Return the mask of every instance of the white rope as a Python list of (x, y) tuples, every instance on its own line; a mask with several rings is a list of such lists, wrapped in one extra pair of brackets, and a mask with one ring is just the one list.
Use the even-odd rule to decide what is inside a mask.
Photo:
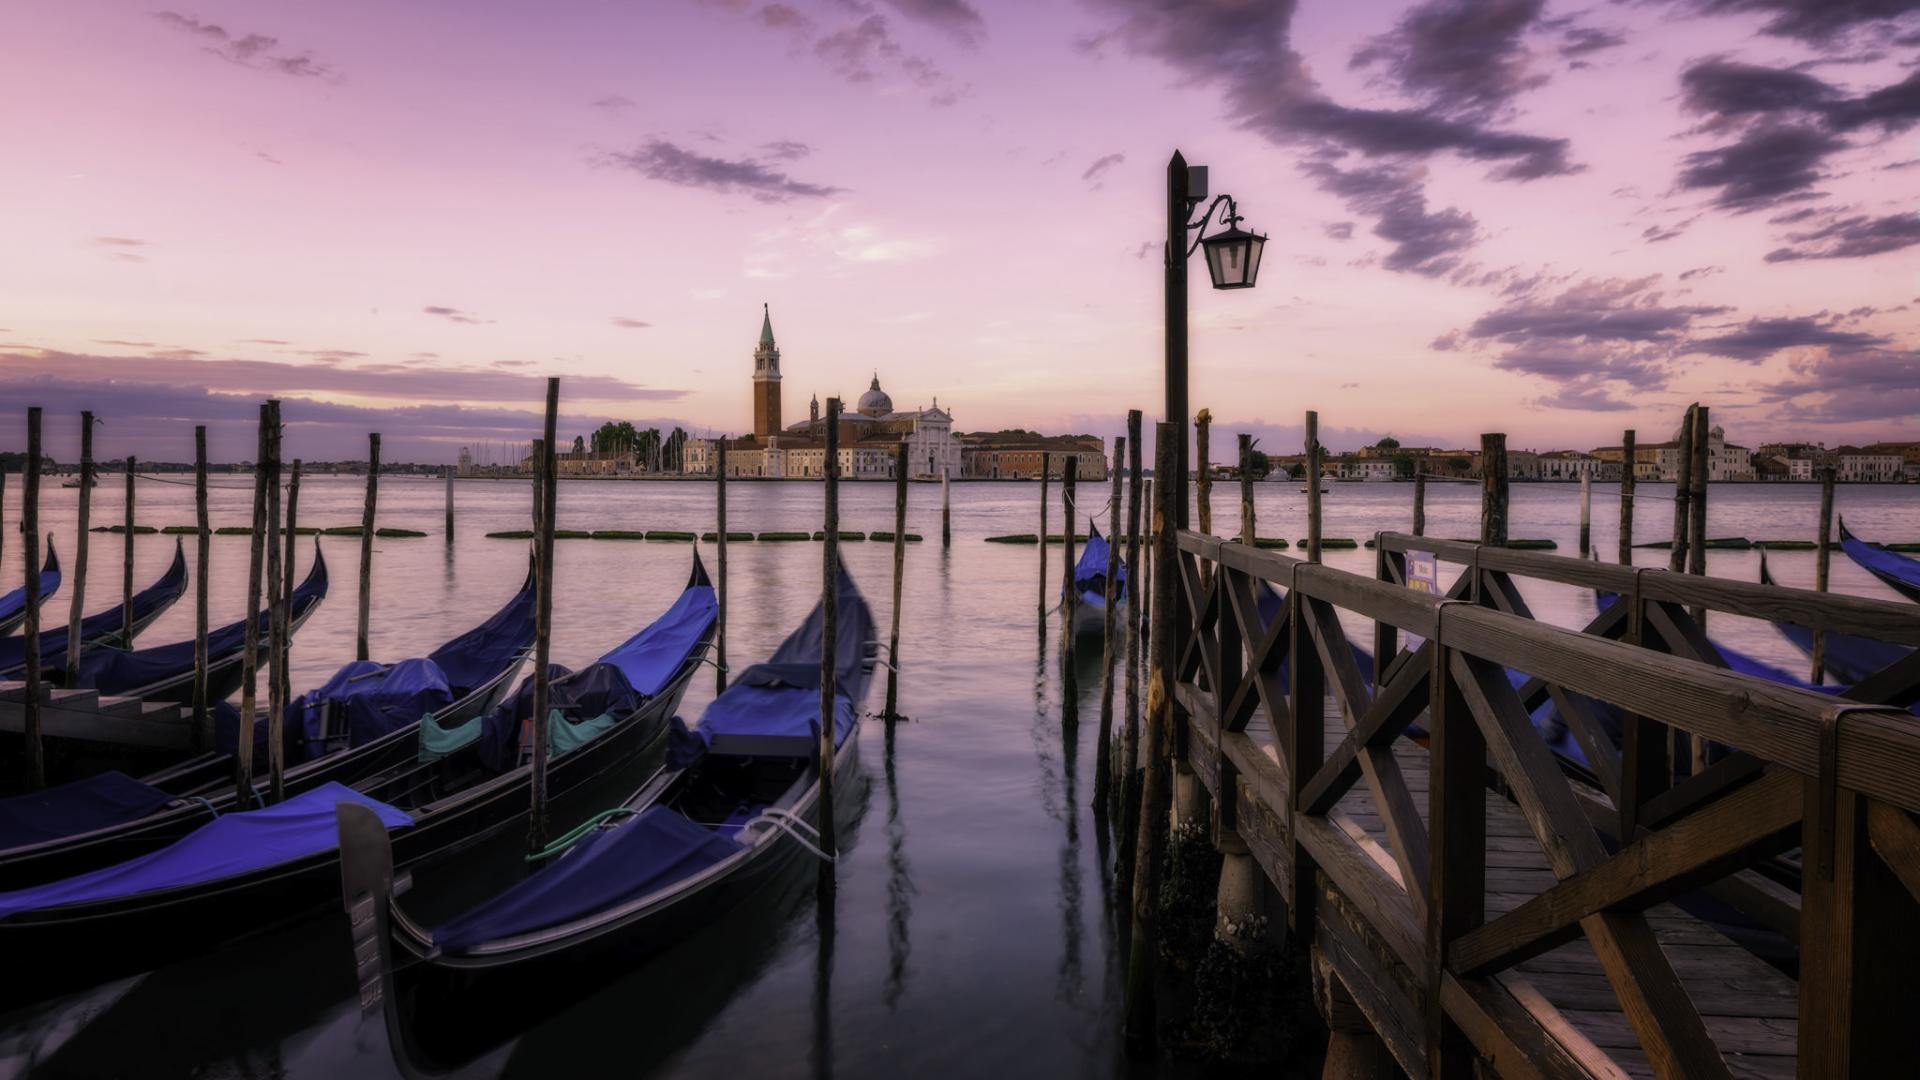
[(767, 808), (749, 825), (764, 822), (772, 826), (792, 839), (806, 850), (821, 860), (830, 864), (837, 863), (837, 856), (827, 853), (815, 842), (819, 835), (818, 830), (803, 819), (787, 810), (776, 808)]

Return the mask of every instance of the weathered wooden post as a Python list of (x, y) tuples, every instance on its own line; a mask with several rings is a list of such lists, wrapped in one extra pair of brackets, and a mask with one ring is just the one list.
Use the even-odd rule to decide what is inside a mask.
[[(380, 433), (369, 433), (369, 462), (360, 539), (359, 586), (356, 631), (356, 658), (362, 661), (369, 660), (370, 580), (380, 464)], [(550, 398), (555, 391), (550, 384)]]
[[(1508, 464), (1504, 433), (1486, 433), (1481, 436), (1482, 487), (1482, 513), (1480, 541), (1483, 545), (1502, 547), (1508, 543), (1508, 510), (1509, 488)], [(1478, 596), (1478, 582), (1475, 581), (1475, 595)]]
[(1051, 453), (1043, 451), (1041, 455), (1041, 469), (1039, 559), (1038, 607), (1041, 631), (1044, 635), (1045, 616), (1050, 607), (1047, 603), (1047, 552), (1045, 546), (1048, 539), (1048, 505), (1051, 468)]
[(1122, 435), (1115, 442), (1110, 481), (1108, 556), (1105, 569), (1103, 624), (1102, 684), (1099, 729), (1096, 751), (1095, 791), (1092, 805), (1098, 818), (1104, 819), (1108, 811), (1111, 786), (1112, 757), (1111, 747), (1114, 700), (1115, 661), (1118, 650), (1115, 637), (1120, 629), (1116, 622), (1117, 609), (1124, 600), (1117, 580), (1120, 574), (1122, 487), (1127, 439)]
[(1307, 461), (1308, 529), (1307, 560), (1314, 563), (1321, 562), (1322, 524), (1321, 490), (1322, 448), (1317, 439), (1317, 411), (1306, 411), (1304, 433)]
[(1071, 701), (1076, 691), (1074, 666), (1075, 646), (1074, 622), (1078, 606), (1078, 591), (1075, 587), (1077, 508), (1075, 501), (1077, 477), (1077, 454), (1067, 454), (1063, 461), (1062, 492), (1063, 510), (1062, 595), (1060, 608), (1062, 615), (1062, 650), (1067, 662), (1063, 671), (1063, 696)]
[[(1146, 530), (1145, 543), (1147, 556), (1140, 565), (1142, 576), (1142, 598), (1139, 615), (1140, 632), (1145, 635), (1151, 625), (1152, 604), (1153, 550), (1155, 527), (1153, 520), (1154, 508), (1158, 505), (1154, 496), (1154, 478), (1145, 478), (1143, 495), (1146, 519), (1143, 526)], [(1142, 662), (1150, 662), (1148, 657), (1142, 656)]]
[(824, 470), (824, 527), (822, 601), (823, 629), (820, 682), (820, 734), (819, 757), (820, 791), (817, 826), (821, 848), (829, 857), (820, 864), (818, 881), (821, 894), (829, 894), (835, 885), (832, 858), (838, 855), (837, 838), (834, 823), (834, 786), (836, 698), (837, 599), (839, 514), (838, 509), (838, 433), (842, 404), (835, 396), (826, 402), (826, 440)]
[(134, 585), (134, 540), (136, 520), (136, 496), (135, 492), (136, 458), (130, 454), (126, 460), (125, 495), (125, 531), (123, 535), (122, 596), (122, 640), (126, 647), (131, 648), (136, 632), (133, 607)]
[(893, 540), (892, 606), (888, 658), (887, 686), (884, 719), (891, 722), (899, 719), (897, 689), (904, 564), (906, 517), (908, 498), (908, 446), (903, 440), (895, 449), (895, 506)]
[(195, 429), (195, 463), (196, 550), (195, 583), (195, 667), (192, 697), (193, 720), (198, 748), (206, 752), (213, 749), (213, 730), (208, 697), (208, 668), (210, 531), (208, 507), (206, 425), (197, 425)]
[[(1824, 465), (1819, 470), (1821, 492), (1816, 551), (1816, 591), (1825, 592), (1829, 589), (1830, 549), (1833, 532), (1835, 471), (1832, 465)], [(1816, 685), (1824, 680), (1825, 653), (1826, 643), (1824, 629), (1814, 632), (1810, 681)]]
[(82, 411), (81, 452), (77, 526), (74, 545), (74, 559), (65, 669), (67, 687), (73, 688), (79, 685), (82, 638), (81, 626), (84, 615), (84, 601), (90, 531), (90, 505), (93, 480), (92, 433), (95, 415), (90, 411)]
[(1136, 824), (1137, 805), (1134, 798), (1140, 718), (1140, 682), (1142, 611), (1145, 607), (1146, 580), (1142, 560), (1142, 459), (1141, 440), (1142, 414), (1140, 410), (1129, 410), (1127, 417), (1128, 524), (1126, 561), (1129, 577), (1129, 607), (1126, 630), (1125, 712), (1120, 751), (1121, 845), (1130, 846)]
[(1634, 429), (1626, 429), (1623, 433), (1623, 460), (1620, 484), (1620, 504), (1619, 563), (1624, 566), (1632, 564), (1633, 525), (1635, 489), (1636, 485), (1635, 465), (1636, 451), (1636, 433)]
[(1690, 477), (1690, 512), (1688, 528), (1688, 573), (1704, 576), (1707, 538), (1706, 524), (1711, 473), (1710, 410), (1703, 404), (1696, 407), (1691, 434)]
[(284, 713), (286, 690), (282, 678), (282, 657), (286, 647), (287, 627), (281, 532), (281, 469), (282, 437), (279, 400), (268, 400), (269, 424), (265, 464), (268, 495), (266, 513), (266, 599), (268, 618), (268, 652), (267, 751), (269, 803), (277, 805), (284, 797), (285, 745)]
[(1447, 945), (1485, 923), (1487, 747), (1453, 672), (1454, 651), (1435, 639), (1429, 680), (1430, 770), (1426, 920), (1427, 1058), (1435, 1077), (1468, 1076), (1474, 1074), (1479, 1057), (1468, 1038), (1438, 1004), (1446, 980)]
[(450, 465), (446, 467), (444, 527), (446, 545), (452, 546), (455, 538), (454, 490), (455, 467)]
[(21, 518), (23, 534), (25, 609), (22, 627), (25, 665), (25, 692), (23, 726), (27, 757), (27, 779), (30, 789), (37, 790), (45, 786), (46, 776), (42, 730), (41, 697), (40, 605), (42, 601), (40, 586), (41, 569), (38, 503), (42, 455), (42, 407), (32, 406), (27, 411), (28, 434), (27, 456), (24, 465)]
[(1247, 433), (1240, 433), (1237, 438), (1240, 497), (1240, 539), (1242, 544), (1249, 547), (1256, 546), (1255, 528), (1254, 483), (1252, 472), (1252, 436)]
[(951, 544), (951, 521), (950, 476), (943, 464), (941, 476), (942, 514), (942, 548), (949, 548)]
[(1677, 441), (1678, 464), (1675, 477), (1673, 530), (1668, 563), (1668, 571), (1678, 573), (1685, 570), (1689, 529), (1692, 433), (1697, 405), (1688, 406)]
[(1199, 531), (1211, 535), (1213, 518), (1211, 505), (1212, 481), (1212, 467), (1210, 455), (1210, 438), (1211, 414), (1210, 409), (1202, 408), (1197, 415), (1195, 423), (1196, 457), (1196, 472), (1195, 483)]
[[(1174, 629), (1164, 617), (1151, 622), (1151, 664), (1141, 750), (1143, 765), (1141, 804), (1134, 843), (1131, 933), (1125, 983), (1124, 1032), (1130, 1054), (1137, 1059), (1151, 1053), (1155, 1038), (1154, 970), (1158, 951), (1156, 916), (1160, 889), (1160, 851), (1169, 835), (1172, 770), (1171, 738), (1174, 704), (1171, 684), (1177, 659)], [(1155, 508), (1155, 610), (1168, 613), (1174, 609), (1173, 585), (1177, 578), (1173, 562), (1177, 558), (1176, 505), (1181, 486), (1170, 481), (1177, 466), (1180, 425), (1164, 421), (1156, 425), (1156, 476), (1161, 478), (1159, 500)]]
[(1412, 535), (1421, 536), (1425, 535), (1426, 519), (1425, 507), (1426, 487), (1425, 460), (1417, 460), (1415, 464), (1413, 499)]
[(728, 601), (728, 535), (726, 480), (727, 437), (723, 436), (715, 440), (715, 463), (717, 518), (716, 545), (718, 580), (717, 585), (716, 660), (716, 695), (725, 690), (727, 681), (727, 665), (726, 636)]
[[(547, 382), (543, 438), (535, 452), (536, 492), (539, 500), (536, 513), (536, 593), (535, 689), (530, 729), (531, 739), (529, 846), (531, 852), (543, 851), (547, 841), (547, 768), (549, 749), (550, 656), (551, 652), (555, 498), (555, 448), (559, 379), (551, 376)], [(370, 493), (367, 514), (369, 527), (372, 519), (372, 497)]]
[(301, 458), (293, 460), (286, 492), (286, 512), (285, 516), (282, 594), (291, 604), (291, 596), (295, 588), (297, 548), (296, 544), (298, 499), (303, 466)]
[(1584, 471), (1580, 478), (1580, 511), (1579, 554), (1582, 559), (1587, 557), (1591, 547), (1591, 476)]
[(267, 463), (270, 422), (269, 405), (262, 403), (260, 410), (254, 469), (254, 495), (251, 520), (249, 565), (246, 592), (240, 716), (236, 731), (235, 762), (236, 799), (241, 809), (251, 808), (254, 804), (252, 783), (254, 735), (258, 709), (257, 692), (259, 625), (263, 563), (263, 542), (272, 543), (264, 535), (265, 528), (268, 473)]

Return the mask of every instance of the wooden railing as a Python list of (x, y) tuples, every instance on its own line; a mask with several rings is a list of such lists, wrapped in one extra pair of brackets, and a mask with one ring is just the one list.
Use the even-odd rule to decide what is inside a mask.
[[(1803, 1076), (1881, 1075), (1920, 1061), (1910, 1004), (1920, 930), (1920, 720), (1886, 701), (1909, 700), (1918, 676), (1911, 656), (1842, 698), (1726, 671), (1688, 606), (1920, 645), (1920, 621), (1912, 607), (1393, 534), (1377, 538), (1379, 581), (1189, 531), (1178, 534), (1173, 736), (1177, 759), (1215, 796), (1220, 829), (1234, 831), (1288, 901), (1288, 921), (1410, 1075), (1454, 1076), (1484, 1065), (1501, 1075), (1617, 1075), (1622, 1065), (1562, 1013), (1504, 973), (1571, 940), (1588, 943), (1639, 1048), (1626, 1066), (1687, 1078), (1734, 1074), (1694, 998), (1702, 983), (1681, 975), (1646, 914), (1666, 900), (1746, 877), (1781, 893), (1773, 860), (1795, 847), (1802, 849), (1800, 896), (1782, 905), (1799, 944), (1798, 1016), (1785, 1038)], [(1531, 619), (1516, 576), (1603, 590), (1621, 596), (1583, 633)], [(1468, 569), (1446, 597), (1404, 587), (1404, 553), (1425, 550)], [(1568, 775), (1529, 716), (1549, 706), (1574, 735), (1593, 771), (1590, 784)], [(1494, 875), (1539, 867), (1544, 884), (1504, 914), (1488, 910), (1490, 864)], [(1374, 674), (1368, 679), (1341, 617), (1372, 624)], [(1489, 820), (1520, 820), (1533, 840), (1491, 846)], [(1275, 619), (1262, 620), (1261, 595), (1272, 588), (1286, 595)], [(1716, 760), (1675, 750), (1696, 744), (1729, 748)], [(1329, 739), (1328, 705), (1345, 732)], [(1427, 792), (1410, 783), (1409, 768), (1425, 773)]]

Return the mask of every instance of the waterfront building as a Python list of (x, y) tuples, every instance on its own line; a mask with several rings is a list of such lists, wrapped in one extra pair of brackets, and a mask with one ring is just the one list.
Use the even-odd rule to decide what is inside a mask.
[[(1755, 476), (1751, 453), (1746, 447), (1726, 442), (1724, 428), (1715, 424), (1709, 431), (1708, 481), (1712, 482), (1753, 480)], [(1672, 482), (1678, 476), (1681, 451), (1677, 430), (1673, 441), (1636, 447), (1636, 478)]]
[(1898, 482), (1904, 478), (1905, 459), (1901, 454), (1880, 449), (1843, 446), (1834, 451), (1838, 480), (1853, 483), (1873, 483)]
[[(1603, 479), (1603, 467), (1607, 464), (1598, 455), (1572, 450), (1557, 450), (1538, 455), (1539, 479), (1547, 481), (1579, 481), (1583, 476), (1596, 482)], [(1613, 479), (1619, 479), (1619, 462), (1613, 462)]]
[(1050, 454), (1049, 475), (1056, 478), (1063, 476), (1067, 457), (1076, 460), (1076, 480), (1081, 481), (1100, 481), (1108, 478), (1105, 440), (1093, 435), (1045, 436), (1018, 429), (990, 433), (964, 433), (959, 436), (962, 448), (962, 476), (974, 479), (1036, 479), (1040, 474), (1043, 454)]

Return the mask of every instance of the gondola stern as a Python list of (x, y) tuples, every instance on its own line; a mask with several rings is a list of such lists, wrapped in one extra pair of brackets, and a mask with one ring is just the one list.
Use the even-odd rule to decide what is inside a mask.
[(344, 801), (336, 806), (338, 826), (343, 905), (348, 916), (361, 1015), (368, 1018), (376, 1011), (384, 1011), (389, 1035), (398, 1042), (404, 1029), (394, 985), (390, 923), (394, 889), (392, 849), (386, 826), (369, 807)]

